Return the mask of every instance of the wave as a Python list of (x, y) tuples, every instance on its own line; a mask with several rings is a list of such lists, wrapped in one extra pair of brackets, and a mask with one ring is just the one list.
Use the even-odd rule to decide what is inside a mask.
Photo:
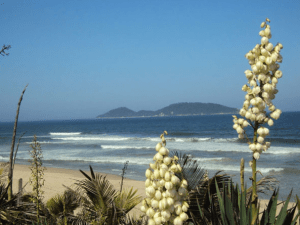
[(209, 158), (204, 158), (192, 157), (193, 160), (197, 160), (199, 162), (214, 161), (220, 161), (229, 160), (231, 159), (221, 157)]
[[(38, 143), (43, 144), (63, 144), (60, 142), (46, 141), (38, 141)], [(32, 142), (24, 142), (27, 144), (32, 144)]]
[(75, 135), (79, 135), (82, 133), (80, 132), (51, 132), (48, 134), (55, 136), (68, 136)]
[(127, 161), (129, 161), (129, 164), (133, 164), (144, 165), (146, 166), (153, 162), (154, 161), (150, 158), (141, 158), (131, 157), (127, 157), (121, 156), (123, 157), (95, 157), (91, 158), (87, 157), (88, 158), (76, 157), (64, 157), (58, 158), (44, 159), (44, 162), (62, 161), (75, 162), (84, 162), (103, 163), (110, 163), (115, 164), (115, 163), (124, 165), (123, 164)]
[[(204, 164), (204, 166), (202, 168), (206, 170), (211, 170), (220, 171), (218, 170), (227, 171), (233, 171), (240, 172), (240, 166), (238, 165), (236, 166), (232, 165), (208, 164)], [(262, 173), (279, 172), (285, 170), (284, 168), (259, 168), (258, 170)], [(252, 172), (252, 169), (249, 167), (245, 167), (244, 171), (247, 172)]]
[(104, 149), (154, 149), (154, 147), (140, 146), (125, 146), (109, 145), (101, 145), (101, 148)]
[(9, 161), (9, 157), (4, 157), (0, 156), (0, 161)]
[(101, 137), (97, 136), (95, 137), (69, 137), (57, 138), (59, 137), (55, 138), (51, 138), (51, 139), (56, 140), (75, 141), (96, 141), (94, 140), (98, 141), (100, 140), (101, 141), (121, 141), (128, 140), (131, 138), (121, 137)]

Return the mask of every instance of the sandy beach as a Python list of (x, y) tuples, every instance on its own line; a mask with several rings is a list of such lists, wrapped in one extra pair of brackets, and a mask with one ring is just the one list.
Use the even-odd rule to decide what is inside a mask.
[[(47, 167), (44, 173), (45, 184), (42, 189), (44, 192), (44, 202), (53, 197), (57, 194), (62, 194), (66, 190), (65, 186), (70, 187), (74, 187), (74, 183), (85, 178), (79, 170), (74, 170), (58, 168), (53, 168)], [(28, 192), (32, 192), (32, 187), (29, 182), (29, 180), (31, 173), (29, 165), (24, 165), (16, 164), (14, 168), (13, 185), (13, 192), (16, 193), (18, 192), (18, 187), (19, 179), (22, 178), (23, 180), (23, 186), (27, 183), (24, 189), (24, 193)], [(125, 177), (123, 184), (123, 188), (129, 188), (133, 187), (138, 190), (137, 193), (139, 195), (145, 197), (145, 193), (144, 182), (129, 179)], [(121, 176), (99, 173), (102, 175), (104, 175), (115, 188), (116, 190), (120, 190)], [(138, 215), (142, 212), (139, 210), (140, 206), (139, 205), (131, 212)], [(89, 168), (85, 168), (88, 169), (83, 171), (90, 174)]]
[[(66, 190), (65, 186), (70, 187), (74, 187), (74, 183), (79, 180), (84, 179), (84, 177), (79, 170), (74, 170), (58, 168), (49, 168), (48, 166), (44, 172), (45, 184), (43, 188), (44, 194), (44, 200), (45, 202), (52, 197), (59, 193), (60, 194)], [(24, 165), (16, 164), (14, 169), (13, 184), (13, 191), (15, 194), (18, 190), (18, 182), (21, 177), (23, 180), (23, 186), (27, 183), (24, 189), (24, 192), (31, 192), (32, 188), (29, 182), (29, 180), (31, 173), (30, 169), (28, 165)], [(123, 187), (125, 188), (129, 188), (133, 187), (138, 190), (137, 193), (139, 195), (145, 197), (145, 187), (143, 181), (138, 181), (129, 179), (125, 177)], [(120, 190), (121, 176), (116, 175), (100, 173), (106, 177), (114, 186), (116, 190)], [(260, 212), (267, 206), (268, 200), (260, 200)], [(138, 215), (141, 213), (139, 204), (132, 212), (133, 214)], [(295, 204), (290, 202), (289, 208)], [(83, 170), (89, 174), (90, 174), (88, 170)]]

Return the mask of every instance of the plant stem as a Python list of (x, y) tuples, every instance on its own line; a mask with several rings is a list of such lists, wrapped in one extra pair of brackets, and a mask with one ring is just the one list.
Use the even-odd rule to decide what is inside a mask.
[(244, 185), (244, 160), (242, 157), (240, 167), (240, 175), (241, 189), (241, 190), (243, 194), (245, 190)]
[(19, 115), (20, 107), (23, 97), (24, 94), (28, 85), (29, 84), (27, 84), (22, 92), (22, 93), (19, 100), (16, 115), (15, 120), (13, 133), (12, 140), (10, 156), (9, 165), (8, 181), (9, 187), (7, 192), (8, 194), (8, 200), (11, 200), (12, 198), (13, 191), (12, 190), (13, 172), (14, 162), (14, 157), (13, 159), (14, 153), (14, 149), (16, 136), (18, 120)]
[[(254, 225), (258, 214), (257, 202), (258, 200), (257, 192), (256, 179), (256, 160), (252, 155), (252, 197), (251, 201), (252, 215), (252, 219), (251, 224)], [(254, 132), (253, 143), (256, 144), (257, 142), (257, 132), (259, 124), (256, 120), (254, 128)]]

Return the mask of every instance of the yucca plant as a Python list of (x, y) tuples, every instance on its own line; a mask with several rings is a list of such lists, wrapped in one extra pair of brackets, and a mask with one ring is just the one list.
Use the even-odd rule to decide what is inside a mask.
[(9, 185), (0, 182), (0, 224), (31, 224), (35, 217), (35, 206), (33, 203), (27, 202), (22, 202), (22, 204), (18, 205), (17, 202), (18, 192), (16, 195), (12, 195), (12, 199), (8, 200), (8, 193)]
[(105, 177), (95, 173), (90, 165), (90, 171), (91, 175), (87, 174), (81, 170), (79, 171), (87, 178), (76, 183), (77, 187), (76, 191), (82, 210), (79, 216), (82, 221), (85, 221), (91, 224), (121, 224), (125, 222), (128, 212), (141, 202), (142, 198), (136, 195), (137, 190), (133, 191), (132, 188), (128, 190), (117, 191), (109, 181)]
[[(233, 184), (228, 185), (224, 185), (222, 194), (216, 184), (216, 187), (221, 215), (221, 220), (211, 224), (214, 225), (220, 224), (225, 225), (247, 225), (253, 223), (253, 220), (251, 206), (251, 202), (246, 200), (246, 193), (239, 190), (238, 185), (234, 186)], [(292, 192), (289, 195), (277, 217), (276, 215), (277, 209), (278, 189), (274, 190), (273, 194), (270, 199), (267, 208), (263, 212), (261, 218), (258, 214), (255, 218), (254, 223), (256, 225), (267, 225), (271, 224), (280, 225), (291, 225), (295, 224), (299, 214), (294, 217), (297, 204), (293, 207), (291, 209), (287, 209), (288, 205)], [(258, 207), (259, 210), (259, 204)]]
[[(213, 220), (219, 215), (218, 211), (219, 211), (218, 203), (216, 193), (215, 182), (221, 190), (224, 183), (230, 182), (230, 175), (226, 174), (221, 174), (221, 171), (217, 172), (213, 177), (209, 179), (207, 171), (201, 168), (200, 163), (191, 156), (184, 154), (175, 151), (170, 154), (178, 157), (178, 162), (182, 168), (182, 176), (187, 180), (188, 186), (187, 188), (189, 193), (188, 196), (189, 206), (188, 214), (190, 219), (186, 222), (192, 222), (195, 224), (209, 224)], [(215, 215), (211, 213), (217, 213)]]
[(74, 215), (74, 210), (78, 208), (79, 207), (79, 203), (76, 196), (72, 190), (68, 189), (62, 194), (58, 194), (47, 201), (47, 205), (46, 203), (47, 208), (52, 216), (56, 221), (57, 224), (61, 224), (66, 225), (71, 221), (76, 220), (75, 216)]
[[(218, 199), (216, 185), (221, 194), (223, 191), (223, 185), (227, 186), (232, 183), (230, 175), (220, 173), (223, 171), (218, 171), (213, 177), (209, 178), (207, 172), (203, 169), (201, 167), (200, 163), (191, 156), (177, 152), (171, 152), (170, 156), (171, 155), (176, 155), (178, 158), (178, 162), (182, 168), (182, 174), (184, 178), (188, 181), (189, 201), (190, 207), (188, 211), (189, 218), (188, 222), (192, 222), (195, 224), (217, 224), (216, 221), (221, 221), (221, 213)], [(266, 176), (261, 179), (257, 182), (257, 192), (264, 193), (269, 190), (274, 190), (276, 185), (278, 181), (274, 177), (270, 176)], [(246, 190), (245, 195), (245, 204), (250, 205), (251, 196), (252, 190), (252, 186)], [(237, 187), (230, 192), (237, 193)], [(238, 196), (235, 193), (234, 196)]]

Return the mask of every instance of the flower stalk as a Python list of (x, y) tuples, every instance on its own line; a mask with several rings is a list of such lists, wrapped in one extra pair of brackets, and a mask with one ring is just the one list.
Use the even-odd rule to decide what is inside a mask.
[[(280, 54), (280, 50), (284, 47), (279, 43), (274, 46), (268, 41), (272, 37), (268, 18), (261, 25), (262, 30), (258, 33), (261, 37), (261, 44), (258, 44), (244, 56), (248, 59), (252, 70), (246, 70), (245, 73), (248, 83), (243, 86), (242, 90), (246, 92), (244, 104), (239, 113), (243, 118), (238, 118), (233, 115), (233, 128), (237, 131), (239, 139), (243, 139), (245, 135), (248, 140), (249, 147), (252, 152), (252, 161), (249, 162), (252, 169), (252, 194), (251, 204), (252, 212), (252, 224), (254, 224), (258, 214), (257, 180), (256, 174), (257, 172), (257, 161), (260, 157), (263, 151), (267, 151), (270, 146), (270, 142), (266, 142), (265, 139), (269, 134), (269, 129), (263, 125), (273, 126), (274, 122), (273, 119), (277, 120), (281, 114), (281, 110), (277, 109), (276, 108), (272, 101), (278, 92), (277, 88), (278, 79), (282, 78), (282, 71), (279, 70), (280, 67), (278, 63), (282, 63), (282, 57)], [(248, 138), (244, 129), (248, 126), (249, 124), (253, 129), (253, 138), (252, 143)]]
[(146, 194), (147, 198), (144, 199), (142, 203), (141, 209), (148, 217), (148, 225), (163, 224), (167, 224), (182, 225), (188, 218), (187, 212), (189, 207), (188, 203), (186, 201), (188, 193), (187, 188), (187, 181), (180, 176), (182, 169), (178, 162), (178, 156), (170, 157), (169, 155), (169, 151), (166, 147), (166, 141), (164, 135), (168, 133), (165, 131), (160, 137), (162, 141), (156, 145), (156, 153), (153, 159), (154, 163), (150, 163), (149, 168), (147, 169), (145, 174), (147, 179), (145, 183), (146, 189)]

